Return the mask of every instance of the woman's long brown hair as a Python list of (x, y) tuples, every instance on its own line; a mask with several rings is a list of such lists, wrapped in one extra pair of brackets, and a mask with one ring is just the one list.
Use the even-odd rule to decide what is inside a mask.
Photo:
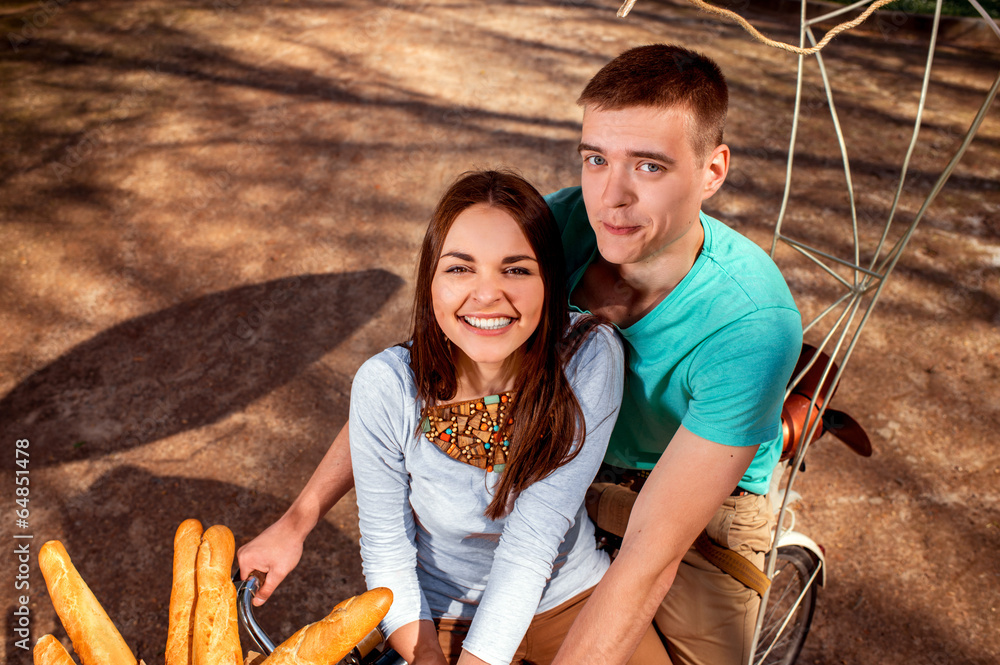
[(518, 224), (536, 255), (545, 291), (543, 311), (538, 327), (525, 343), (508, 421), (501, 424), (500, 436), (510, 441), (507, 463), (485, 515), (494, 520), (506, 515), (508, 498), (515, 498), (525, 489), (573, 459), (580, 450), (573, 445), (586, 437), (583, 414), (563, 369), (597, 320), (587, 316), (570, 329), (565, 280), (565, 262), (558, 228), (544, 199), (533, 186), (512, 171), (492, 170), (465, 173), (448, 189), (436, 208), (423, 240), (418, 266), (410, 353), (419, 398), (425, 409), (453, 399), (457, 391), (457, 377), (451, 347), (434, 317), (431, 286), (446, 236), (458, 215), (473, 205), (484, 204), (506, 211)]

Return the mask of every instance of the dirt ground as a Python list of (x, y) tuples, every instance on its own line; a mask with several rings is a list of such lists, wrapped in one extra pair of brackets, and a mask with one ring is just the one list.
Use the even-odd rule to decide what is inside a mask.
[[(577, 92), (601, 65), (628, 46), (668, 40), (702, 50), (718, 60), (730, 79), (732, 98), (727, 140), (734, 153), (729, 182), (705, 208), (767, 248), (781, 204), (797, 60), (679, 2), (640, 0), (629, 20), (618, 20), (613, 2), (281, 1), (0, 2), (0, 425), (7, 515), (0, 529), (10, 548), (29, 543), (29, 573), (18, 576), (16, 557), (3, 556), (4, 663), (30, 663), (30, 653), (18, 648), (19, 596), (28, 595), (31, 640), (52, 631), (68, 645), (33, 557), (45, 540), (60, 539), (136, 654), (152, 665), (163, 661), (173, 530), (186, 517), (229, 526), (242, 544), (283, 513), (347, 417), (351, 377), (362, 360), (405, 337), (416, 247), (434, 202), (453, 176), (472, 167), (514, 164), (544, 192), (579, 183)], [(914, 234), (857, 345), (833, 405), (860, 420), (873, 438), (874, 456), (863, 460), (827, 436), (809, 452), (796, 526), (825, 546), (830, 570), (801, 663), (997, 664), (1000, 660), (1000, 450), (1000, 122), (993, 108), (964, 158)], [(896, 14), (839, 37), (824, 51), (852, 164), (865, 259), (870, 259), (914, 122), (927, 41), (917, 18)], [(1000, 56), (958, 28), (939, 46), (921, 135), (897, 218), (909, 222), (963, 135), (1000, 68)], [(786, 234), (850, 255), (850, 216), (840, 161), (814, 63), (808, 69)], [(307, 541), (304, 560), (258, 617), (279, 638), (363, 589), (352, 494), (335, 507)], [(783, 249), (777, 256), (803, 312), (811, 316), (838, 296), (835, 280)], [(742, 4), (744, 16), (772, 37), (796, 41), (795, 15)], [(14, 471), (29, 470), (30, 518), (18, 525)], [(15, 440), (27, 439), (30, 462), (16, 467)]]

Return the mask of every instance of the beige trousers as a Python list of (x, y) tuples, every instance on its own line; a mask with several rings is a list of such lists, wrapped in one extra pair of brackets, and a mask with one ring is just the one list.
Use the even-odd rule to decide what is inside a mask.
[[(668, 651), (674, 665), (747, 665), (760, 599), (756, 593), (710, 563), (692, 547), (685, 556), (672, 586), (655, 617), (656, 625), (666, 638)], [(774, 516), (766, 496), (751, 495), (727, 498), (705, 530), (713, 541), (751, 560), (759, 569), (763, 569), (766, 553), (769, 549)]]
[[(545, 612), (535, 615), (511, 663), (517, 665), (550, 665), (572, 624), (592, 592), (592, 588)], [(447, 660), (453, 665), (457, 662), (471, 621), (443, 618), (434, 620), (438, 630), (438, 639)], [(650, 626), (628, 664), (633, 665), (671, 665), (663, 645), (652, 626)]]

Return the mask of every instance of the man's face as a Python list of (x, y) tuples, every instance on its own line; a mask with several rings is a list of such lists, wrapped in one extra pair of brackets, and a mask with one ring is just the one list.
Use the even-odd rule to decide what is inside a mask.
[(713, 193), (721, 183), (713, 184), (712, 156), (695, 155), (689, 124), (693, 124), (685, 110), (634, 107), (618, 110), (598, 110), (587, 106), (584, 111), (580, 152), (582, 159), (582, 190), (590, 222), (596, 234), (599, 250), (604, 259), (613, 264), (639, 264), (666, 253), (683, 255), (700, 247), (702, 235), (698, 217), (702, 201)]

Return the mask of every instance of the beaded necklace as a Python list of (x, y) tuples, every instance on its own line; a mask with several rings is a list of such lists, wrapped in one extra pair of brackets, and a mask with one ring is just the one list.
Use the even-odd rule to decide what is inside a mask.
[[(454, 403), (422, 409), (421, 430), (426, 438), (452, 458), (491, 472), (501, 473), (505, 467), (509, 448), (509, 440), (501, 438), (500, 426), (504, 421), (506, 412), (513, 399), (513, 391), (497, 395), (492, 395), (473, 400)], [(511, 424), (513, 419), (507, 418), (507, 423)]]

